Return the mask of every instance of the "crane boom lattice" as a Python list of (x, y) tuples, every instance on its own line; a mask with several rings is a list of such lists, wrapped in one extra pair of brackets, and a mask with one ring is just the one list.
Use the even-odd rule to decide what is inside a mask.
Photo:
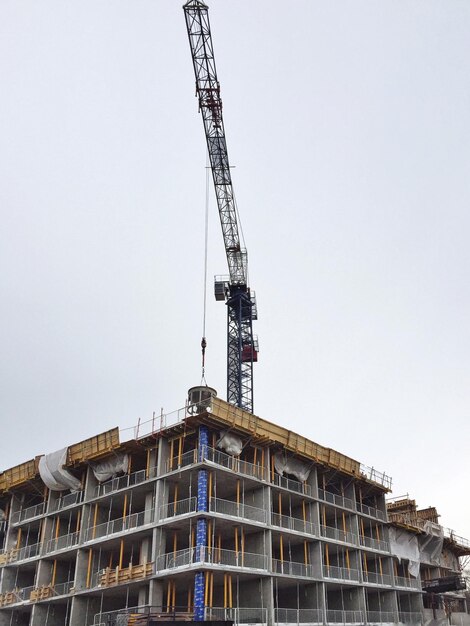
[(189, 0), (184, 6), (185, 17), (196, 81), (196, 92), (202, 117), (223, 237), (229, 273), (228, 281), (216, 279), (216, 299), (226, 300), (228, 312), (227, 347), (227, 401), (251, 412), (253, 411), (253, 362), (257, 360), (257, 346), (253, 336), (252, 323), (255, 318), (256, 307), (248, 286), (247, 253), (241, 245), (222, 111), (222, 103), (217, 75), (207, 6), (199, 0)]

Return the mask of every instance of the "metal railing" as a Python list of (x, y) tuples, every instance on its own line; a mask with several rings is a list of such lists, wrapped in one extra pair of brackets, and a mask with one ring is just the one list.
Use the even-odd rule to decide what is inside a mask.
[(357, 545), (358, 539), (357, 535), (349, 531), (345, 531), (341, 529), (335, 528), (333, 527), (320, 525), (320, 532), (321, 536), (326, 538), (335, 540), (340, 542), (352, 544)]
[(421, 589), (421, 583), (419, 579), (400, 576), (394, 576), (394, 583), (396, 587), (411, 589)]
[(313, 490), (311, 486), (305, 483), (285, 477), (275, 473), (271, 483), (275, 485), (295, 492), (313, 497), (314, 495)]
[(11, 553), (11, 562), (17, 562), (25, 560), (39, 556), (41, 549), (42, 543), (37, 543), (31, 545), (25, 546), (21, 548), (12, 550)]
[(319, 488), (318, 491), (318, 498), (323, 501), (332, 504), (336, 505), (336, 506), (354, 511), (356, 510), (355, 503), (353, 500), (347, 497), (338, 495)]
[(124, 489), (137, 485), (151, 479), (155, 476), (155, 467), (151, 467), (148, 473), (146, 469), (136, 471), (129, 474), (125, 474), (111, 479), (105, 482), (98, 484), (95, 488), (92, 497), (100, 497)]
[(267, 556), (263, 554), (252, 553), (215, 548), (199, 547), (194, 547), (168, 553), (157, 557), (156, 566), (157, 572), (201, 563), (215, 565), (220, 565), (237, 568), (245, 568), (261, 570), (267, 570)]
[(130, 437), (137, 439), (145, 438), (146, 437), (182, 422), (186, 416), (189, 408), (185, 406), (185, 407), (174, 411), (167, 414), (155, 415), (148, 420), (143, 421), (139, 418), (137, 425), (130, 428), (120, 429), (120, 434), (122, 434), (121, 441), (125, 441)]
[(405, 612), (399, 611), (399, 623), (406, 624), (415, 624), (415, 625), (423, 623), (423, 616), (421, 612)]
[(390, 552), (390, 543), (384, 540), (379, 540), (369, 537), (360, 535), (359, 539), (362, 546), (379, 551)]
[(173, 456), (171, 459), (167, 459), (165, 467), (165, 473), (176, 471), (184, 467), (187, 467), (194, 464), (198, 462), (198, 450), (195, 448), (180, 455)]
[(281, 608), (274, 608), (274, 624), (323, 624), (323, 613), (322, 609), (303, 609)]
[(79, 543), (79, 532), (76, 532), (64, 535), (48, 540), (46, 544), (46, 553), (50, 553), (56, 551), (73, 547)]
[(369, 506), (359, 502), (356, 502), (357, 511), (365, 515), (378, 519), (382, 521), (386, 521), (386, 514), (381, 510), (374, 507)]
[(159, 519), (161, 520), (191, 513), (196, 512), (197, 508), (197, 497), (192, 497), (185, 499), (173, 503), (169, 503), (159, 506)]
[(281, 560), (272, 558), (272, 569), (273, 573), (288, 575), (300, 577), (314, 578), (314, 570), (312, 565), (288, 560)]
[(205, 607), (204, 620), (207, 621), (233, 621), (235, 625), (244, 624), (267, 624), (267, 608), (247, 608), (241, 607), (231, 608)]
[(254, 478), (259, 480), (266, 481), (268, 477), (268, 472), (267, 468), (246, 461), (234, 456), (229, 455), (214, 448), (205, 446), (202, 452), (204, 460), (219, 465), (239, 474), (246, 476), (250, 478)]
[(355, 569), (350, 569), (342, 567), (334, 566), (323, 565), (323, 576), (326, 578), (331, 579), (351, 581), (359, 581), (359, 570)]
[(368, 624), (373, 624), (392, 623), (396, 622), (396, 614), (392, 611), (367, 611), (367, 620)]
[(51, 501), (49, 505), (49, 511), (50, 513), (61, 510), (74, 505), (79, 504), (83, 501), (84, 491), (80, 490), (81, 491), (72, 492), (61, 496), (55, 500)]
[(259, 522), (266, 524), (267, 516), (266, 511), (263, 509), (242, 503), (216, 498), (211, 498), (209, 501), (209, 511), (215, 513), (233, 517), (236, 517)]
[(326, 610), (326, 622), (329, 624), (364, 624), (364, 615), (362, 611), (342, 610)]
[(363, 572), (363, 581), (366, 583), (387, 586), (392, 586), (393, 582), (392, 576), (387, 574), (381, 574), (377, 572)]
[(149, 515), (149, 511), (142, 511), (144, 512), (135, 513), (125, 517), (109, 521), (87, 529), (85, 535), (84, 541), (86, 542), (105, 537), (118, 533), (135, 529), (151, 523), (153, 522), (153, 512), (150, 512), (150, 519), (146, 520), (146, 516)]
[(71, 580), (66, 582), (56, 584), (52, 587), (54, 595), (59, 596), (66, 595), (70, 594), (70, 593), (74, 586), (74, 582), (75, 581)]
[(22, 509), (11, 514), (11, 524), (18, 524), (24, 521), (43, 515), (45, 511), (45, 502), (29, 507)]
[(319, 533), (318, 527), (315, 523), (310, 521), (279, 514), (272, 512), (272, 525), (281, 528), (309, 534), (318, 537)]
[[(117, 626), (118, 620), (118, 616), (124, 616), (129, 615), (135, 613), (139, 613), (148, 614), (150, 607), (147, 605), (140, 605), (142, 606), (129, 607), (106, 612), (102, 612), (95, 614), (92, 626)], [(125, 620), (121, 620), (121, 623), (125, 624)]]
[(392, 478), (383, 472), (378, 472), (375, 468), (360, 464), (360, 473), (368, 480), (374, 482), (383, 486), (390, 490), (392, 485)]

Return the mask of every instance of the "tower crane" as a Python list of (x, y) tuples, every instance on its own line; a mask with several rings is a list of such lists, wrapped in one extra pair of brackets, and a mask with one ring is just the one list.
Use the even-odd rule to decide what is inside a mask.
[(217, 77), (207, 5), (200, 0), (190, 0), (183, 6), (196, 80), (196, 94), (202, 116), (211, 170), (222, 230), (229, 275), (215, 277), (215, 299), (221, 301), (225, 301), (227, 308), (227, 401), (248, 411), (253, 413), (253, 363), (257, 361), (258, 351), (258, 343), (253, 334), (253, 320), (257, 320), (257, 311), (255, 295), (248, 286), (247, 250), (241, 246), (237, 216), (237, 209), (234, 195), (223, 120), (219, 81)]

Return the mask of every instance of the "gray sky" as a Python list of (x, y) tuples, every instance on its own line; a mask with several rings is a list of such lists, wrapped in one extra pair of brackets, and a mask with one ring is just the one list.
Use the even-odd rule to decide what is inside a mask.
[[(233, 178), (249, 253), (251, 282), (258, 295), (260, 358), (255, 374), (255, 412), (392, 475), (395, 496), (409, 492), (421, 506), (436, 505), (443, 524), (470, 538), (470, 506), (468, 501), (470, 384), (469, 208), (470, 196), (470, 3), (466, 1), (347, 1), (211, 0), (210, 12)], [(180, 0), (79, 0), (3, 0), (0, 4), (0, 350), (1, 470), (114, 426), (127, 427), (158, 412), (183, 407), (187, 388), (200, 382), (205, 176), (205, 144), (194, 92), (194, 78)], [(221, 234), (211, 188), (209, 265), (207, 381), (225, 398), (225, 309), (212, 296), (212, 275), (227, 272)]]

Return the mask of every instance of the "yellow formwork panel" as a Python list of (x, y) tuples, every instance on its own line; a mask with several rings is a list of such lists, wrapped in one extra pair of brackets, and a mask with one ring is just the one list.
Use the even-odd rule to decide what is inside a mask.
[(81, 442), (69, 446), (67, 454), (67, 465), (76, 465), (99, 457), (108, 454), (120, 446), (119, 434), (119, 430), (117, 427), (87, 439)]
[(271, 423), (215, 397), (211, 401), (210, 415), (224, 423), (247, 433), (257, 439), (267, 439), (273, 442), (279, 443), (286, 449), (319, 463), (333, 468), (351, 475), (360, 476), (360, 463), (355, 460), (332, 449), (324, 447), (300, 435), (275, 424)]
[(14, 487), (16, 487), (26, 482), (34, 479), (39, 473), (38, 469), (40, 456), (37, 456), (36, 458), (23, 463), (6, 470), (0, 474), (0, 491), (6, 491)]

